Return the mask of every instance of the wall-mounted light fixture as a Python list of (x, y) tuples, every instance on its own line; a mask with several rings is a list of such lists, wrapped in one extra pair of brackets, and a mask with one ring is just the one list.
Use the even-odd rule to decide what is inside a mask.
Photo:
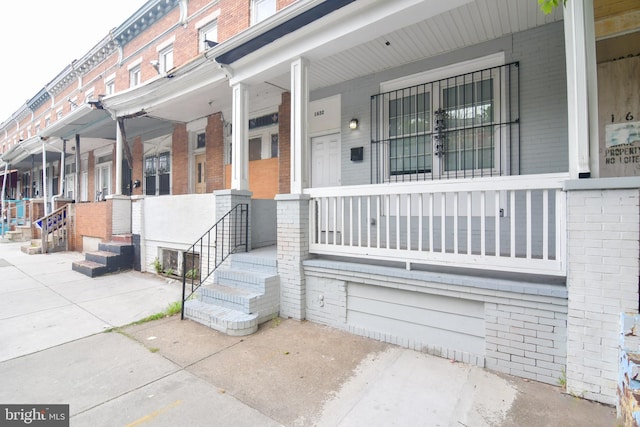
[(150, 63), (154, 69), (155, 69), (158, 74), (160, 73), (159, 62), (158, 60), (151, 60)]
[(354, 118), (349, 122), (349, 126), (351, 130), (354, 130), (358, 128), (358, 124), (359, 124), (357, 119), (355, 118)]

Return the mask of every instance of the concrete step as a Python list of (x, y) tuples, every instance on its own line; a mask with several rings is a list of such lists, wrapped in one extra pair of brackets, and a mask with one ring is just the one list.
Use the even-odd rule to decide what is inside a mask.
[(92, 278), (100, 276), (108, 273), (107, 266), (96, 262), (85, 260), (77, 261), (72, 263), (72, 269), (87, 276)]
[(31, 245), (27, 245), (21, 246), (21, 251), (29, 255), (41, 254), (42, 253), (42, 249), (40, 244), (36, 245), (32, 244)]
[(112, 252), (104, 251), (95, 251), (93, 252), (87, 252), (85, 255), (85, 259), (89, 261), (104, 265), (108, 272), (115, 272), (121, 270), (127, 269), (126, 261), (122, 259), (121, 255)]
[(132, 244), (128, 243), (110, 241), (112, 242), (99, 243), (98, 248), (101, 251), (105, 251), (124, 256), (129, 257), (133, 257), (134, 252), (134, 248)]
[(185, 301), (184, 310), (186, 317), (197, 322), (231, 336), (245, 336), (256, 332), (258, 328), (258, 314), (248, 314), (225, 307), (205, 303), (196, 299)]
[(204, 303), (217, 305), (239, 311), (248, 314), (256, 312), (258, 308), (258, 300), (261, 294), (232, 287), (215, 284), (201, 286), (198, 291), (198, 299)]
[(265, 293), (267, 287), (270, 284), (278, 281), (278, 275), (274, 273), (268, 272), (245, 270), (240, 270), (234, 268), (230, 269), (225, 269), (215, 270), (213, 283), (256, 293)]
[(232, 255), (230, 260), (229, 269), (248, 271), (255, 271), (276, 274), (277, 272), (277, 260), (275, 255), (270, 257), (255, 255), (250, 252), (246, 253), (240, 253)]

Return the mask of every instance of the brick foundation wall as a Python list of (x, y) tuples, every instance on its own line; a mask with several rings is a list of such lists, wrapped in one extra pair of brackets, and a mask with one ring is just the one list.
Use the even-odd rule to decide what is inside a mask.
[(78, 252), (83, 250), (83, 236), (99, 238), (105, 241), (110, 240), (112, 235), (112, 200), (107, 200), (102, 202), (82, 203), (76, 205), (76, 233), (74, 246)]
[(640, 190), (634, 189), (600, 189), (577, 191), (568, 191), (567, 215), (568, 247), (567, 284), (569, 292), (568, 315), (567, 374), (567, 391), (588, 399), (610, 404), (615, 404), (618, 372), (619, 319), (621, 312), (638, 313), (638, 299), (640, 208)]

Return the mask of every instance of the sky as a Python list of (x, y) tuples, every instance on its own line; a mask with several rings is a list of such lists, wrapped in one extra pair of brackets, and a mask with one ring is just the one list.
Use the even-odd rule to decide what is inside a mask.
[(32, 0), (30, 1), (4, 1), (2, 5), (2, 25), (0, 25), (0, 51), (3, 60), (0, 64), (0, 123), (4, 122), (28, 100), (38, 93), (44, 86), (55, 78), (68, 64), (84, 55), (108, 34), (110, 30), (119, 26), (130, 16), (146, 3), (146, 0), (110, 0), (106, 2), (95, 0)]

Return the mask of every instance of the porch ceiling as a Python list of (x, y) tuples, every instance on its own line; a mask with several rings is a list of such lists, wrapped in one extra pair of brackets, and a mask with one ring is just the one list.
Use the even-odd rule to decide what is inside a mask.
[[(416, 16), (425, 5), (408, 9), (396, 16), (392, 17), (388, 26), (382, 27), (376, 23), (332, 42), (329, 46), (323, 46), (305, 54), (312, 62), (309, 72), (309, 83), (311, 91), (330, 86), (449, 52), (560, 20), (563, 16), (562, 8), (557, 8), (551, 15), (543, 15), (536, 1), (526, 0), (476, 0), (430, 18), (416, 22)], [(290, 86), (289, 74), (285, 73), (269, 80), (270, 82), (286, 88)], [(398, 26), (392, 32), (383, 30)]]

